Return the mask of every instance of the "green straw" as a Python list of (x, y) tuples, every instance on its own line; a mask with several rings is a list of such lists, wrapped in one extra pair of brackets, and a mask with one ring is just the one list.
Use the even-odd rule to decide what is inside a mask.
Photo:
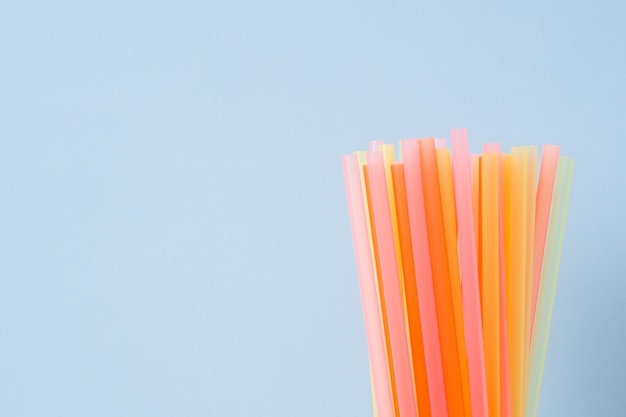
[(565, 229), (574, 165), (574, 158), (561, 156), (558, 163), (555, 192), (551, 214), (545, 257), (542, 272), (535, 325), (533, 332), (530, 362), (530, 376), (528, 382), (528, 388), (527, 417), (537, 417), (539, 400), (546, 355), (557, 284), (560, 260), (562, 251)]

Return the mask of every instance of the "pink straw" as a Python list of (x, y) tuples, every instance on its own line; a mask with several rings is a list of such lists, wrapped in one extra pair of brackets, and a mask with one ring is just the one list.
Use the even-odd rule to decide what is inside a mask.
[(399, 410), (402, 416), (417, 417), (417, 407), (408, 342), (404, 312), (396, 254), (385, 170), (384, 160), (382, 152), (376, 151), (367, 153), (367, 161), (375, 225), (379, 251), (380, 262), (387, 314), (393, 366), (396, 379), (396, 386)]
[(466, 129), (452, 129), (451, 138), (453, 150), (453, 170), (458, 227), (459, 253), (462, 287), (462, 295), (468, 363), (472, 412), (472, 417), (488, 417), (488, 411), (483, 338), (482, 331), (476, 243), (473, 217), (470, 160), (468, 149)]
[(378, 299), (368, 232), (358, 159), (357, 155), (351, 154), (342, 157), (344, 175), (357, 266), (365, 324), (366, 336), (368, 346), (376, 406), (379, 417), (394, 417), (394, 411), (389, 374), (386, 358), (384, 335), (382, 330)]
[(544, 145), (542, 149), (542, 157), (537, 191), (534, 245), (533, 289), (531, 311), (531, 331), (533, 328), (534, 322), (541, 276), (543, 259), (547, 233), (554, 186), (559, 156), (560, 147), (556, 145)]

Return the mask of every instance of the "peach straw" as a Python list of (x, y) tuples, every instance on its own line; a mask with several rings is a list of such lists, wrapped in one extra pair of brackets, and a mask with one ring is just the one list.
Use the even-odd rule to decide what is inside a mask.
[(480, 308), (480, 297), (478, 281), (478, 269), (476, 255), (476, 245), (472, 205), (472, 188), (470, 180), (470, 156), (468, 150), (466, 129), (452, 129), (451, 137), (453, 151), (453, 172), (458, 233), (459, 262), (461, 277), (462, 302), (464, 319), (470, 386), (472, 417), (488, 417), (488, 412), (484, 351)]
[[(368, 166), (362, 164), (363, 182), (365, 186), (367, 203), (370, 222), (370, 227), (372, 240), (371, 240), (374, 256), (375, 271), (377, 280), (378, 297), (381, 319), (383, 327), (383, 332), (385, 339), (385, 343), (388, 371), (391, 388), (391, 392), (395, 415), (399, 417), (399, 409), (396, 385), (396, 380), (392, 356), (391, 341), (389, 328), (388, 311), (383, 282), (381, 267), (378, 241), (374, 219), (374, 213), (373, 202), (370, 184)], [(367, 153), (365, 153), (366, 157), (367, 160)]]
[[(396, 250), (396, 260), (398, 267), (398, 275), (399, 275), (401, 291), (403, 296), (402, 298), (404, 301), (403, 266), (401, 256), (399, 235), (396, 205), (396, 199), (394, 195), (394, 188), (392, 178), (391, 166), (394, 161), (394, 144), (384, 144), (380, 146), (383, 154), (385, 168), (385, 172), (387, 183), (387, 189), (389, 197), (390, 208), (394, 239), (394, 243)], [(403, 307), (406, 312), (406, 306)]]
[(483, 294), (482, 289), (482, 257), (481, 253), (482, 249), (481, 240), (481, 236), (482, 230), (480, 220), (481, 215), (480, 202), (480, 174), (481, 160), (480, 155), (471, 154), (472, 162), (472, 199), (474, 214), (474, 228), (477, 252), (478, 278), (480, 292), (481, 304), (482, 307), (482, 298)]
[(395, 375), (399, 411), (401, 416), (413, 417), (417, 415), (417, 411), (413, 378), (411, 371), (411, 362), (409, 351), (401, 290), (394, 242), (394, 237), (385, 169), (384, 159), (382, 152), (376, 151), (367, 153), (367, 162), (369, 173), (369, 179), (374, 212), (374, 221), (377, 233), (379, 254), (387, 312), (393, 364)]
[(463, 394), (457, 336), (448, 261), (447, 256), (440, 190), (434, 139), (420, 139), (419, 144), (420, 158), (427, 227), (438, 321), (441, 345), (444, 376), (449, 414), (455, 416), (464, 416)]
[(426, 369), (420, 313), (412, 245), (410, 233), (409, 216), (405, 180), (404, 168), (402, 163), (393, 163), (392, 172), (398, 223), (400, 234), (400, 240), (401, 258), (403, 263), (404, 279), (404, 291), (406, 303), (407, 323), (408, 321), (413, 368), (413, 372), (416, 389), (417, 403), (420, 417), (428, 417), (432, 416), (430, 403), (428, 381)]
[(499, 160), (500, 167), (498, 175), (499, 177), (499, 240), (499, 271), (500, 277), (499, 281), (500, 291), (500, 295), (499, 299), (500, 305), (500, 364), (501, 406), (500, 417), (510, 417), (511, 413), (510, 406), (510, 380), (508, 350), (508, 331), (506, 309), (506, 299), (505, 258), (504, 235), (503, 196), (503, 180), (502, 175), (504, 160), (509, 157), (501, 153), (499, 143), (483, 144), (483, 152), (495, 152), (499, 154)]
[(346, 155), (342, 158), (345, 184), (348, 197), (348, 202), (360, 288), (370, 362), (375, 407), (378, 417), (393, 417), (394, 413), (390, 382), (388, 373), (383, 332), (381, 325), (376, 284), (371, 253), (368, 229), (364, 206), (359, 163), (356, 155)]
[(440, 181), (442, 208), (444, 219), (444, 225), (450, 275), (451, 286), (458, 345), (465, 414), (468, 417), (472, 416), (467, 355), (463, 317), (460, 275), (458, 260), (457, 233), (453, 178), (452, 177), (451, 161), (449, 149), (445, 147), (445, 138), (436, 140), (440, 146), (436, 151), (438, 172)]
[(378, 140), (373, 140), (369, 142), (369, 151), (372, 152), (381, 150), (380, 148), (384, 145), (384, 141)]
[[(366, 151), (357, 151), (353, 153), (357, 155), (360, 169), (359, 170), (362, 191), (369, 238), (371, 257), (375, 265), (373, 269), (375, 281), (378, 300), (377, 306), (379, 310), (380, 319), (382, 326), (386, 359), (387, 371), (391, 379), (392, 399), (394, 408), (397, 412), (397, 397), (395, 393), (395, 384), (393, 376), (393, 368), (390, 368), (391, 359), (390, 354), (390, 349), (387, 320), (383, 307), (385, 298), (381, 296), (380, 289), (381, 285), (380, 280), (377, 246), (375, 242), (373, 224), (370, 220), (371, 204), (369, 196), (369, 186), (364, 177), (364, 172), (366, 169)], [(375, 404), (375, 395), (372, 402)], [(376, 405), (373, 410), (377, 410)]]
[(500, 295), (499, 282), (499, 173), (499, 154), (494, 152), (483, 153), (481, 160), (481, 221), (482, 237), (481, 241), (482, 251), (482, 302), (482, 316), (486, 373), (488, 393), (489, 414), (493, 416), (499, 415), (501, 410), (500, 379), (500, 310), (499, 301)]
[(448, 413), (445, 390), (437, 316), (428, 242), (421, 173), (419, 146), (417, 140), (406, 140), (401, 142), (404, 163), (405, 178), (410, 224), (410, 229), (414, 260), (416, 268), (416, 282), (423, 336), (424, 349), (432, 415), (438, 417), (447, 417)]
[(541, 270), (543, 259), (551, 205), (559, 155), (560, 148), (556, 145), (544, 145), (542, 149), (542, 155), (538, 186), (537, 186), (536, 209), (534, 240), (533, 292), (532, 296), (531, 327), (535, 322), (535, 317), (541, 274)]
[(568, 157), (559, 157), (556, 181), (556, 187), (554, 191), (554, 201), (550, 218), (550, 222), (538, 301), (534, 334), (532, 342), (528, 405), (526, 417), (536, 417), (538, 409), (540, 393), (547, 349), (551, 322), (557, 285), (559, 268), (563, 245), (566, 221), (570, 196), (574, 165), (574, 158)]

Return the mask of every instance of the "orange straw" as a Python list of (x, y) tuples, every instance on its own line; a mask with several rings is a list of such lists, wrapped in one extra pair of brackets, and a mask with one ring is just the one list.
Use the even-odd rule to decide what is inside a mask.
[(525, 296), (526, 300), (525, 311), (525, 321), (524, 350), (525, 356), (524, 363), (525, 369), (523, 402), (524, 404), (524, 416), (526, 415), (526, 411), (528, 387), (528, 380), (530, 368), (530, 348), (532, 328), (531, 322), (532, 318), (532, 295), (533, 277), (534, 233), (536, 201), (537, 170), (538, 158), (538, 148), (535, 146), (528, 146), (527, 178), (526, 223), (526, 242), (525, 275), (524, 279), (525, 283)]
[(402, 163), (394, 163), (391, 168), (395, 195), (401, 254), (404, 274), (404, 287), (412, 357), (414, 381), (416, 386), (417, 404), (420, 417), (428, 417), (432, 415), (431, 411), (422, 333), (413, 253), (410, 231), (408, 205), (406, 192), (404, 168)]
[(462, 302), (464, 319), (470, 386), (472, 417), (488, 417), (488, 412), (484, 353), (480, 305), (480, 299), (476, 253), (476, 246), (472, 205), (472, 185), (470, 179), (471, 172), (466, 129), (454, 129), (451, 133), (453, 152), (453, 172), (458, 234), (459, 262), (461, 277)]
[(407, 334), (396, 254), (394, 243), (394, 237), (384, 161), (382, 152), (376, 151), (367, 153), (367, 160), (370, 186), (374, 211), (374, 222), (376, 226), (379, 253), (387, 312), (391, 350), (395, 375), (399, 411), (401, 416), (413, 417), (417, 415), (416, 401)]
[(456, 217), (451, 161), (449, 149), (445, 147), (445, 139), (436, 139), (436, 145), (440, 147), (436, 149), (438, 173), (440, 182), (442, 207), (445, 233), (447, 255), (449, 266), (452, 296), (458, 343), (460, 366), (465, 412), (466, 417), (472, 416), (471, 409), (470, 390), (464, 325), (461, 295), (461, 285), (458, 258)]
[(500, 296), (499, 281), (499, 154), (494, 152), (482, 154), (481, 161), (481, 215), (482, 237), (481, 241), (482, 251), (482, 303), (482, 316), (487, 386), (488, 394), (489, 414), (493, 416), (499, 415), (501, 410), (500, 399), (500, 347), (499, 300)]
[(505, 237), (507, 248), (507, 297), (509, 341), (509, 351), (511, 382), (510, 380), (512, 417), (523, 417), (524, 408), (525, 354), (526, 350), (524, 342), (525, 326), (525, 259), (526, 245), (525, 241), (526, 227), (526, 219), (527, 165), (528, 157), (527, 148), (519, 147), (512, 147), (512, 161), (510, 175), (509, 204), (510, 210), (510, 235)]
[(428, 236), (438, 321), (441, 344), (444, 375), (449, 413), (454, 416), (464, 416), (463, 392), (460, 371), (458, 344), (446, 247), (441, 200), (434, 139), (421, 139), (419, 143), (420, 157)]
[(503, 194), (504, 190), (502, 175), (504, 160), (510, 157), (501, 153), (499, 143), (492, 143), (483, 145), (484, 152), (497, 152), (500, 157), (499, 182), (499, 247), (500, 299), (500, 367), (501, 417), (510, 417), (511, 413), (510, 406), (510, 379), (508, 349), (508, 331), (506, 305), (505, 253), (504, 238)]
[(345, 155), (342, 159), (355, 252), (362, 302), (372, 378), (375, 409), (379, 417), (394, 417), (394, 411), (387, 365), (385, 342), (378, 305), (377, 287), (370, 247), (369, 235), (364, 204), (359, 163), (356, 155)]
[(434, 289), (427, 233), (419, 148), (417, 140), (401, 141), (404, 163), (406, 187), (413, 255), (415, 264), (420, 314), (422, 325), (424, 349), (432, 415), (438, 417), (447, 417), (448, 413), (443, 372)]

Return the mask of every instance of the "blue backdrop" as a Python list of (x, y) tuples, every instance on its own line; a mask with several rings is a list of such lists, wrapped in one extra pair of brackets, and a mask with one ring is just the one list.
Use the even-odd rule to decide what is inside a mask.
[(507, 150), (510, 145), (559, 143), (563, 154), (577, 157), (571, 206), (540, 408), (540, 416), (623, 416), (626, 405), (626, 336), (624, 223), (626, 64), (624, 49), (626, 8), (622, 2), (557, 2), (433, 5), (415, 1), (93, 1), (3, 1), (0, 5), (0, 416), (44, 416), (371, 416), (368, 361), (340, 157), (377, 139), (395, 142), (408, 137), (449, 137), (449, 128), (467, 127), (474, 152), (482, 142), (500, 141)]

